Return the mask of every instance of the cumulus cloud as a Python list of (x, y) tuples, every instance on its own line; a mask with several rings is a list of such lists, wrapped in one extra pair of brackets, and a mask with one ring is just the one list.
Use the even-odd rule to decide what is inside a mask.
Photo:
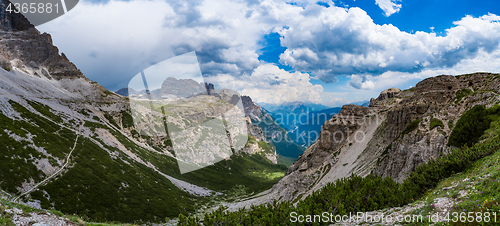
[(85, 75), (91, 78), (99, 78), (100, 83), (113, 90), (125, 87), (129, 79), (142, 70), (160, 61), (195, 50), (201, 65), (202, 72), (207, 76), (216, 75), (220, 73), (229, 73), (235, 75), (250, 73), (260, 65), (257, 52), (261, 48), (258, 43), (264, 34), (272, 29), (274, 25), (259, 22), (262, 18), (259, 13), (252, 12), (252, 8), (260, 7), (227, 0), (188, 1), (170, 0), (137, 0), (127, 1), (112, 0), (96, 4), (85, 0), (64, 16), (38, 27), (39, 30), (52, 34), (54, 42), (73, 61), (81, 68)]
[(458, 63), (453, 68), (446, 68), (424, 69), (417, 73), (399, 72), (390, 71), (382, 74), (380, 76), (372, 77), (375, 87), (386, 88), (395, 87), (399, 87), (403, 88), (420, 81), (426, 78), (444, 74), (451, 75), (459, 75), (474, 72), (496, 72), (500, 71), (500, 50), (496, 50), (492, 52), (488, 52), (484, 50), (479, 50), (475, 58), (465, 59)]
[(279, 31), (282, 36), (282, 45), (288, 48), (280, 57), (280, 62), (301, 71), (310, 71), (314, 74), (318, 73), (321, 80), (327, 83), (335, 79), (330, 78), (342, 75), (363, 74), (379, 75), (387, 71), (418, 72), (424, 69), (441, 68), (451, 68), (461, 61), (476, 58), (479, 49), (489, 53), (499, 48), (500, 36), (500, 17), (492, 14), (476, 18), (471, 16), (467, 16), (458, 21), (454, 22), (456, 26), (446, 30), (446, 35), (441, 37), (433, 33), (417, 32), (413, 34), (403, 32), (392, 25), (375, 25), (366, 12), (358, 8), (345, 9), (332, 7), (320, 9), (318, 16), (312, 17), (301, 15), (296, 17), (299, 22)]
[[(361, 8), (342, 8), (329, 3), (330, 7), (319, 6), (314, 0), (298, 0), (296, 5), (287, 4), (285, 0), (200, 0), (192, 1), (170, 0), (133, 0), (127, 1), (111, 0), (97, 3), (84, 0), (67, 14), (37, 28), (52, 34), (54, 43), (90, 78), (96, 80), (109, 89), (114, 90), (127, 86), (128, 80), (142, 70), (160, 61), (195, 50), (204, 76), (217, 82), (224, 88), (231, 88), (256, 99), (260, 102), (277, 103), (284, 101), (299, 100), (325, 103), (330, 100), (338, 103), (349, 100), (349, 95), (339, 93), (325, 93), (320, 85), (311, 85), (311, 79), (319, 79), (326, 83), (338, 82), (338, 76), (347, 76), (350, 80), (346, 85), (350, 92), (369, 93), (391, 84), (395, 86), (409, 80), (432, 75), (439, 72), (470, 72), (492, 68), (477, 59), (497, 63), (500, 38), (500, 17), (492, 14), (477, 17), (467, 16), (455, 22), (453, 27), (446, 30), (444, 36), (423, 32), (409, 33), (401, 31), (393, 25), (377, 25)], [(281, 35), (280, 44), (288, 49), (279, 56), (280, 62), (293, 68), (297, 72), (287, 72), (258, 59), (263, 36), (270, 32), (276, 32)], [(397, 12), (401, 7), (400, 1), (376, 0), (377, 4), (383, 9), (387, 16)]]
[(226, 74), (222, 74), (205, 79), (211, 83), (215, 83), (217, 87), (230, 89), (239, 91), (243, 95), (247, 95), (257, 102), (263, 102), (273, 104), (277, 104), (289, 101), (299, 101), (320, 103), (323, 92), (323, 87), (319, 85), (314, 85), (310, 83), (309, 74), (298, 72), (288, 72), (271, 64), (263, 64), (256, 68), (252, 74), (237, 77)]
[(373, 80), (372, 81), (372, 76), (365, 76), (355, 75), (351, 75), (350, 78), (349, 85), (357, 89), (361, 89), (368, 90), (375, 88), (375, 84)]
[(401, 0), (376, 0), (376, 4), (382, 9), (387, 17), (388, 17), (393, 14), (399, 12), (399, 9), (400, 11), (402, 5), (396, 3), (400, 1)]

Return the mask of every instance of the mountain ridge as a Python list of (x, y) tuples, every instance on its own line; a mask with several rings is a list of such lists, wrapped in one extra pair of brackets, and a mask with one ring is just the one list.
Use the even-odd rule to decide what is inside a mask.
[(401, 182), (420, 165), (450, 152), (447, 142), (453, 126), (466, 110), (478, 105), (492, 106), (500, 102), (500, 74), (478, 72), (476, 73), (455, 76), (447, 75), (442, 75), (425, 79), (420, 82), (413, 88), (407, 90), (389, 89), (382, 92), (377, 99), (372, 98), (369, 107), (350, 105), (344, 105), (341, 111), (322, 125), (320, 138), (305, 151), (293, 165), (289, 167), (287, 175), (277, 184), (257, 198), (238, 203), (228, 204), (229, 209), (233, 211), (246, 206), (271, 202), (274, 200), (296, 202), (303, 199), (327, 184), (352, 175), (365, 176), (371, 173), (385, 177), (391, 177), (396, 181)]
[[(176, 217), (181, 213), (188, 214), (215, 204), (204, 196), (211, 196), (214, 200), (231, 198), (241, 190), (244, 194), (261, 191), (268, 188), (284, 175), (286, 168), (278, 164), (275, 148), (267, 142), (266, 134), (259, 132), (259, 127), (252, 126), (255, 136), (249, 136), (250, 142), (238, 153), (209, 167), (191, 173), (181, 174), (168, 136), (152, 137), (137, 133), (136, 126), (132, 117), (129, 99), (109, 91), (96, 82), (90, 80), (53, 45), (49, 34), (41, 33), (31, 26), (24, 30), (11, 29), (18, 23), (9, 22), (2, 16), (4, 29), (0, 29), (0, 65), (0, 119), (0, 138), (3, 150), (0, 159), (0, 188), (13, 198), (29, 190), (46, 178), (53, 177), (20, 198), (20, 202), (36, 208), (57, 209), (65, 213), (80, 214), (95, 220), (127, 222), (162, 222), (167, 217)], [(206, 96), (202, 96), (198, 100), (202, 105)], [(15, 17), (16, 21), (26, 19)], [(146, 124), (142, 121), (139, 126)]]

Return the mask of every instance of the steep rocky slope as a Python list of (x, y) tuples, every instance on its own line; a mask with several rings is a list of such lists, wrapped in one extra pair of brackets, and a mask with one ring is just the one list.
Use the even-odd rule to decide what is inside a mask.
[(20, 15), (5, 15), (2, 7), (0, 29), (0, 187), (6, 198), (19, 200), (31, 206), (48, 209), (54, 208), (67, 213), (76, 213), (95, 219), (134, 222), (162, 221), (167, 217), (176, 217), (180, 213), (188, 214), (209, 205), (207, 196), (220, 196), (237, 185), (244, 186), (250, 193), (268, 188), (284, 175), (286, 169), (278, 165), (275, 151), (258, 132), (248, 138), (253, 141), (247, 144), (240, 153), (204, 169), (185, 174), (181, 174), (167, 135), (150, 137), (138, 133), (131, 115), (129, 99), (115, 94), (87, 78), (53, 45), (49, 34), (41, 34)]
[(451, 152), (447, 144), (453, 126), (465, 111), (477, 105), (485, 105), (489, 107), (500, 102), (500, 75), (488, 73), (474, 73), (459, 76), (444, 75), (428, 78), (420, 82), (413, 88), (402, 91), (396, 87), (383, 91), (378, 98), (370, 100), (370, 107), (350, 105), (343, 106), (341, 112), (323, 124), (320, 136), (317, 142), (310, 146), (288, 170), (287, 175), (277, 184), (257, 198), (243, 202), (229, 205), (234, 210), (240, 207), (252, 204), (264, 203), (276, 199), (296, 202), (329, 183), (353, 174), (364, 176), (373, 173), (384, 176), (389, 176), (402, 183), (417, 166)]

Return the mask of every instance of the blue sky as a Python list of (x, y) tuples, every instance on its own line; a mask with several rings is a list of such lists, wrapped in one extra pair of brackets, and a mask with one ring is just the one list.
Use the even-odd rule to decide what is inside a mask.
[(37, 27), (40, 31), (51, 33), (55, 44), (88, 76), (112, 91), (126, 86), (131, 78), (140, 71), (158, 62), (195, 50), (206, 81), (213, 82), (220, 88), (228, 88), (250, 96), (256, 101), (276, 104), (297, 100), (335, 106), (376, 97), (382, 90), (393, 87), (408, 88), (425, 78), (442, 74), (457, 74), (481, 71), (500, 72), (500, 5), (499, 1), (431, 0), (347, 0), (319, 1), (246, 0), (242, 1), (220, 0), (205, 0), (189, 1), (171, 0), (87, 1), (83, 0), (71, 11), (58, 19)]

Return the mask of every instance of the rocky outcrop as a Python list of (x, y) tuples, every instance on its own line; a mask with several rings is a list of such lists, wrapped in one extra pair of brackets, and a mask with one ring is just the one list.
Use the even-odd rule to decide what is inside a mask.
[(11, 2), (7, 0), (0, 0), (0, 12), (2, 12), (0, 15), (0, 30), (15, 31), (22, 31), (27, 30), (35, 27), (20, 13), (12, 13), (6, 10), (9, 5)]
[(248, 96), (241, 96), (242, 103), (245, 111), (245, 116), (247, 116), (254, 120), (259, 120), (257, 119), (263, 116), (263, 111), (261, 107), (254, 103), (250, 97)]
[(51, 36), (46, 33), (40, 34), (40, 32), (34, 28), (22, 14), (11, 14), (5, 11), (5, 7), (11, 2), (6, 1), (2, 1), (4, 5), (0, 5), (2, 12), (0, 16), (0, 38), (3, 42), (0, 46), (0, 66), (7, 70), (15, 69), (41, 77), (43, 76), (52, 79), (75, 78), (82, 78), (84, 77), (80, 70), (72, 63), (68, 59), (64, 53), (60, 54), (58, 48), (53, 45)]
[[(491, 106), (496, 103), (500, 102), (500, 75), (488, 73), (475, 73), (461, 76), (442, 75), (425, 79), (417, 84), (414, 88), (403, 90), (393, 88), (383, 91), (377, 99), (371, 98), (370, 107), (362, 107), (351, 105), (343, 106), (341, 112), (323, 124), (319, 139), (305, 151), (295, 163), (290, 167), (286, 176), (270, 190), (268, 195), (257, 199), (257, 202), (268, 202), (273, 199), (295, 201), (305, 197), (328, 183), (355, 174), (363, 176), (373, 172), (384, 177), (389, 176), (399, 182), (404, 181), (419, 165), (449, 153), (451, 149), (447, 145), (448, 140), (452, 127), (466, 110), (476, 105), (484, 105)], [(431, 121), (442, 123), (436, 123), (431, 127)]]
[(396, 97), (401, 91), (399, 88), (391, 88), (386, 90), (385, 90), (381, 92), (381, 93), (377, 99), (377, 100), (381, 101), (382, 100)]
[[(474, 73), (476, 74), (457, 76), (443, 75), (423, 80), (417, 84), (413, 95), (402, 100), (399, 105), (395, 106), (387, 112), (387, 125), (385, 138), (392, 142), (380, 158), (378, 166), (374, 168), (374, 172), (385, 177), (389, 176), (400, 182), (404, 181), (415, 168), (430, 159), (437, 158), (450, 152), (450, 148), (446, 145), (452, 129), (450, 126), (454, 124), (465, 111), (476, 105), (491, 105), (497, 102), (498, 90), (494, 90), (499, 84), (498, 75), (486, 73)], [(405, 134), (401, 134), (411, 122), (418, 122), (418, 126)], [(463, 90), (470, 90), (470, 95), (463, 96), (461, 102), (457, 97), (457, 93), (463, 93)], [(431, 120), (442, 122), (442, 126), (431, 127)]]
[(356, 130), (360, 128), (366, 115), (367, 116), (371, 113), (369, 108), (355, 105), (344, 105), (339, 113), (323, 124), (319, 137), (315, 144), (314, 148), (307, 149), (304, 153), (293, 165), (289, 167), (288, 173), (298, 170), (306, 170), (312, 168), (316, 168), (321, 165), (322, 165), (326, 157), (338, 151), (345, 144), (351, 140), (347, 139), (352, 136)]
[[(358, 150), (365, 150), (360, 146), (365, 146), (371, 139), (375, 130), (383, 120), (377, 118), (372, 109), (365, 107), (354, 105), (345, 105), (337, 115), (327, 121), (322, 127), (322, 131), (316, 143), (310, 146), (288, 170), (287, 174), (278, 184), (274, 185), (267, 195), (257, 199), (256, 203), (263, 202), (269, 202), (274, 199), (289, 201), (297, 201), (300, 197), (304, 197), (325, 184), (337, 180), (336, 176), (341, 174), (350, 175), (351, 171), (356, 170), (354, 166), (361, 166), (362, 164), (357, 162), (357, 157), (361, 154)], [(350, 168), (344, 172), (338, 172), (338, 168), (346, 165), (350, 165)], [(249, 202), (241, 205), (253, 204)]]
[(200, 94), (205, 94), (207, 91), (203, 84), (197, 82), (191, 79), (177, 79), (172, 77), (168, 77), (162, 83), (160, 92), (160, 96), (169, 95), (173, 95), (177, 97), (189, 97)]

